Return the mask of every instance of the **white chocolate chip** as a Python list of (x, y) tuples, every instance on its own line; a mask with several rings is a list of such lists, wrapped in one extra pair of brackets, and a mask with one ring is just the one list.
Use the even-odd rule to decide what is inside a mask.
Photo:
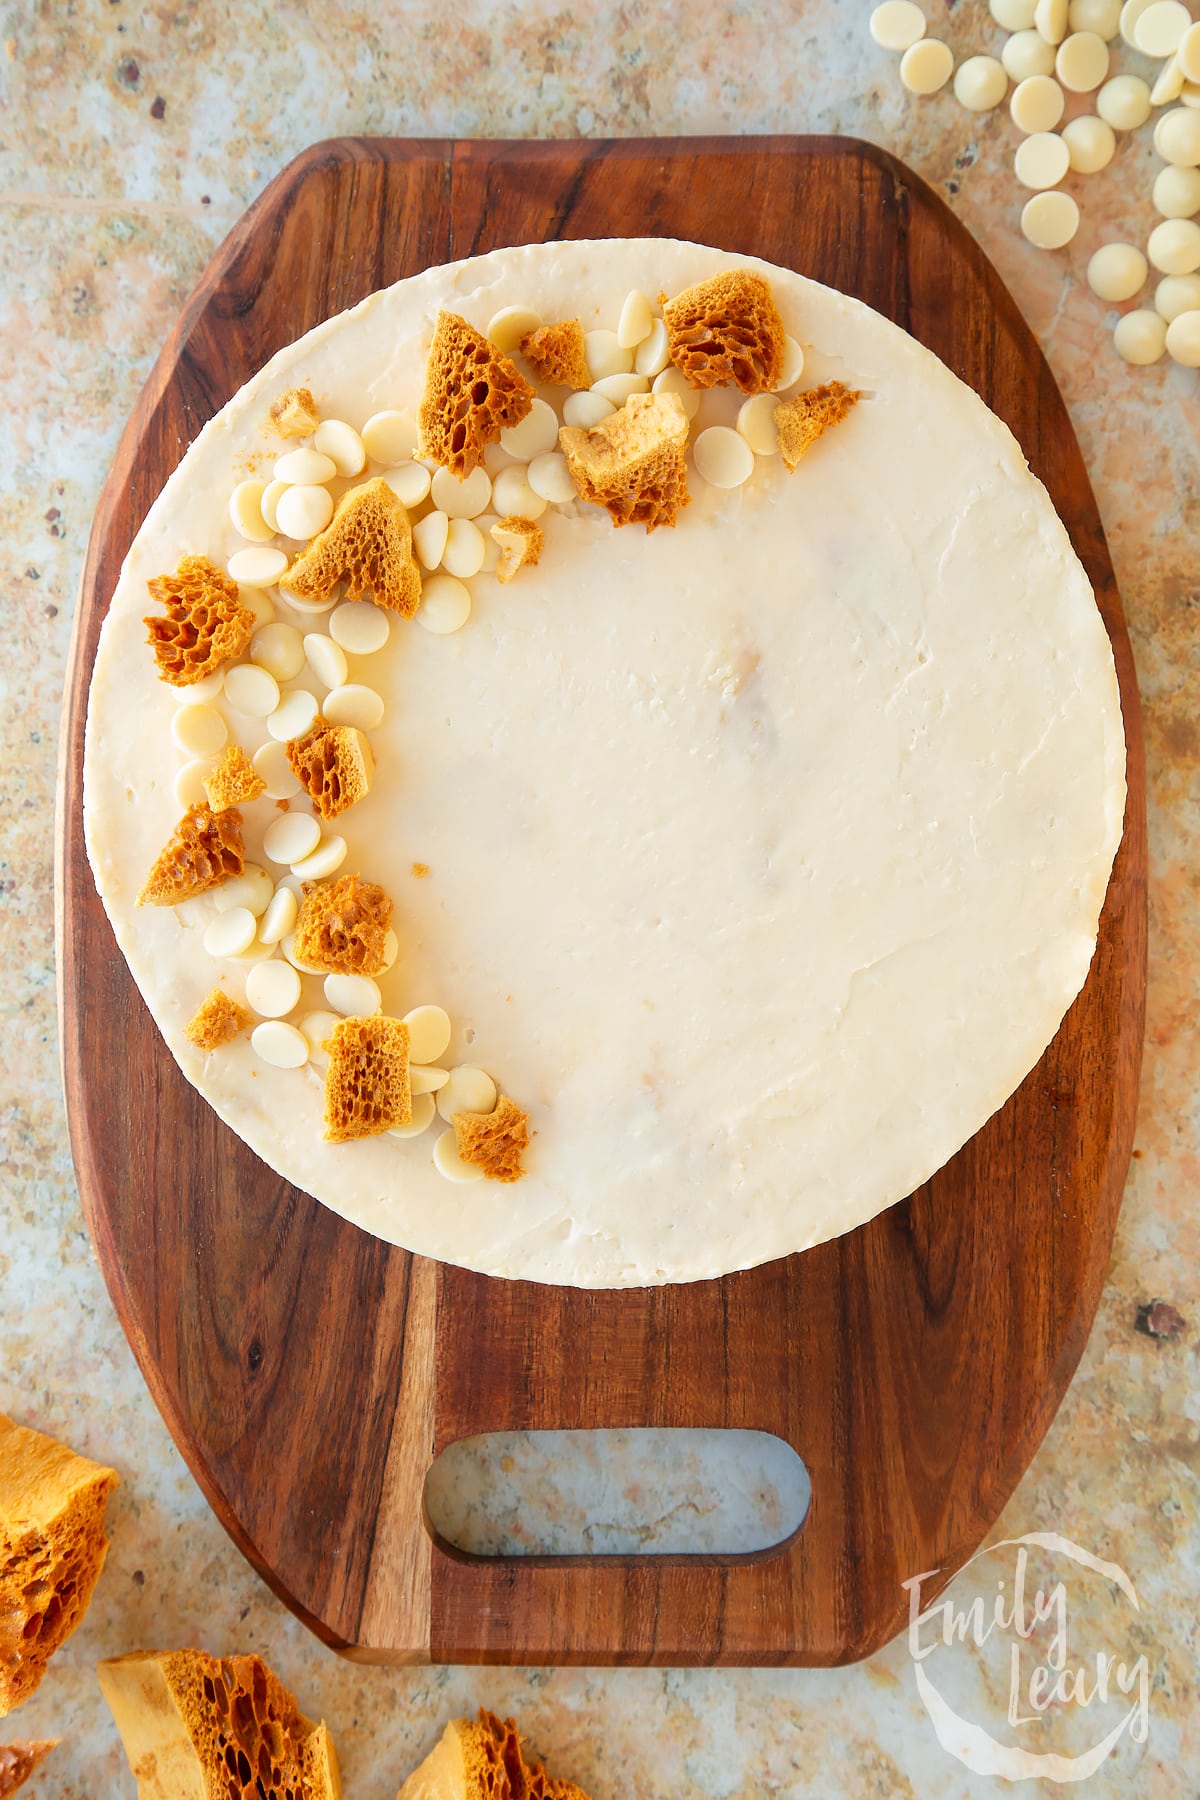
[(267, 523), (262, 512), (262, 498), (267, 484), (256, 480), (244, 480), (235, 487), (230, 497), (229, 508), (232, 523), (241, 536), (256, 542), (267, 542), (274, 535), (272, 526)]
[(418, 559), (426, 570), (437, 569), (444, 553), (448, 534), (449, 518), (444, 511), (436, 510), (427, 514), (412, 527), (413, 546)]
[(171, 699), (179, 706), (202, 704), (208, 704), (220, 697), (223, 691), (225, 669), (219, 668), (205, 678), (184, 687), (173, 687), (169, 689)]
[(1062, 138), (1055, 133), (1046, 131), (1034, 133), (1023, 140), (1017, 149), (1014, 159), (1014, 171), (1019, 182), (1027, 188), (1042, 190), (1054, 187), (1067, 175), (1069, 164), (1069, 150)]
[(871, 12), (869, 27), (872, 38), (882, 49), (902, 53), (924, 37), (926, 29), (926, 20), (921, 8), (910, 0), (885, 0)]
[(593, 382), (613, 374), (633, 372), (634, 354), (632, 349), (621, 346), (614, 331), (599, 329), (585, 333), (585, 358)]
[(1168, 325), (1183, 312), (1200, 310), (1200, 274), (1193, 273), (1185, 275), (1163, 277), (1156, 286), (1154, 298), (1154, 308)]
[(498, 474), (493, 485), (493, 508), (502, 517), (520, 517), (535, 522), (546, 509), (547, 502), (533, 490), (528, 481), (525, 465), (513, 465)]
[(320, 709), (316, 697), (306, 689), (297, 689), (285, 695), (276, 710), (267, 717), (266, 723), (269, 734), (282, 743), (304, 735), (312, 726)]
[(1194, 108), (1200, 108), (1200, 83), (1196, 83), (1189, 80), (1185, 80), (1179, 97), (1183, 105)]
[(412, 1096), (410, 1121), (407, 1125), (392, 1127), (388, 1134), (397, 1138), (410, 1138), (420, 1135), (432, 1124), (435, 1116), (435, 1105), (431, 1094), (425, 1093), (419, 1094), (414, 1092)]
[(1008, 78), (1002, 64), (991, 56), (977, 55), (964, 60), (954, 75), (954, 91), (956, 99), (969, 110), (979, 112), (990, 111), (1002, 102), (1007, 91)]
[(925, 37), (912, 45), (905, 51), (900, 64), (901, 81), (908, 90), (917, 96), (928, 96), (940, 90), (952, 76), (954, 65), (953, 55), (948, 46), (939, 39)]
[(298, 901), (294, 890), (289, 887), (280, 886), (275, 889), (261, 918), (258, 930), (259, 941), (264, 944), (274, 946), (294, 931), (298, 914)]
[(266, 1018), (281, 1018), (292, 1011), (299, 1002), (301, 993), (300, 975), (291, 964), (277, 957), (257, 963), (247, 974), (245, 988), (246, 1001), (253, 1011)]
[(521, 339), (540, 327), (541, 321), (539, 315), (527, 308), (516, 306), (509, 306), (498, 311), (489, 322), (485, 336), (502, 352), (510, 355), (519, 349)]
[(265, 525), (270, 535), (278, 529), (276, 508), (279, 500), (287, 490), (288, 484), (273, 479), (263, 487), (260, 499), (260, 512)]
[(449, 1046), (452, 1028), (449, 1016), (442, 1008), (435, 1005), (422, 1005), (405, 1014), (402, 1021), (409, 1030), (409, 1056), (412, 1063), (425, 1065), (437, 1063)]
[(366, 733), (375, 729), (384, 721), (385, 705), (382, 696), (370, 686), (360, 683), (345, 683), (331, 690), (320, 707), (322, 714), (330, 724), (352, 726)]
[(257, 928), (257, 921), (249, 909), (243, 906), (232, 906), (212, 919), (204, 931), (203, 942), (206, 953), (217, 958), (225, 958), (240, 954), (253, 943)]
[(386, 972), (394, 966), (399, 954), (399, 939), (394, 929), (387, 927), (384, 939), (382, 972)]
[(1064, 39), (1057, 51), (1055, 68), (1057, 77), (1062, 86), (1073, 93), (1090, 92), (1099, 87), (1107, 77), (1111, 57), (1105, 40), (1097, 34), (1084, 31), (1073, 33)]
[(338, 833), (323, 838), (319, 846), (308, 856), (291, 863), (291, 873), (303, 882), (325, 879), (336, 871), (346, 859), (348, 848), (346, 839)]
[(793, 337), (785, 336), (784, 343), (781, 374), (774, 390), (775, 394), (783, 394), (793, 387), (803, 374), (804, 366), (804, 352), (802, 347)]
[(378, 1015), (382, 1010), (382, 996), (376, 983), (367, 976), (332, 973), (326, 976), (323, 986), (324, 995), (329, 1008), (344, 1017), (368, 1017)]
[(1169, 57), (1175, 53), (1192, 24), (1192, 19), (1187, 7), (1178, 0), (1155, 0), (1136, 20), (1133, 32), (1137, 49), (1146, 55), (1157, 58)]
[(622, 308), (616, 333), (619, 346), (628, 349), (636, 349), (648, 336), (654, 324), (654, 316), (650, 301), (644, 293), (635, 289), (628, 294)]
[(672, 366), (665, 369), (653, 380), (652, 393), (673, 393), (679, 397), (689, 422), (694, 418), (699, 408), (700, 400), (700, 393), (691, 387), (680, 370)]
[(1152, 230), (1148, 240), (1147, 251), (1151, 264), (1165, 275), (1188, 275), (1200, 267), (1200, 225), (1192, 220), (1172, 219), (1163, 221)]
[(1165, 61), (1151, 89), (1151, 101), (1154, 106), (1168, 105), (1181, 97), (1186, 80), (1178, 55), (1174, 55)]
[(1028, 241), (1037, 247), (1049, 250), (1063, 248), (1073, 237), (1079, 225), (1079, 209), (1072, 197), (1058, 190), (1035, 194), (1026, 204), (1021, 215), (1021, 228)]
[(1063, 93), (1057, 82), (1048, 76), (1034, 76), (1020, 82), (1014, 90), (1010, 103), (1010, 112), (1014, 123), (1024, 134), (1051, 133), (1061, 120), (1065, 104)]
[(1165, 352), (1167, 324), (1157, 312), (1142, 309), (1127, 313), (1117, 321), (1114, 331), (1114, 345), (1119, 355), (1128, 363), (1136, 365), (1147, 365), (1158, 361)]
[[(653, 321), (649, 334), (636, 348), (634, 362), (634, 372), (651, 379), (667, 367), (669, 359), (669, 338), (665, 322), (657, 317)], [(564, 419), (567, 410), (564, 406)]]
[(263, 850), (269, 860), (278, 864), (291, 865), (307, 856), (315, 850), (321, 838), (321, 826), (311, 813), (289, 812), (272, 821), (263, 834)]
[(271, 1019), (259, 1024), (251, 1033), (251, 1043), (255, 1052), (264, 1062), (282, 1069), (301, 1068), (308, 1059), (309, 1051), (307, 1039), (295, 1026), (277, 1019)]
[(1193, 168), (1200, 164), (1200, 115), (1185, 107), (1178, 107), (1162, 115), (1155, 126), (1153, 147), (1168, 165), (1185, 168)]
[(292, 485), (322, 485), (333, 479), (337, 473), (336, 465), (331, 457), (309, 448), (299, 448), (283, 454), (276, 460), (273, 470), (274, 479)]
[(345, 652), (332, 636), (314, 632), (304, 635), (303, 646), (309, 668), (319, 681), (328, 688), (337, 688), (346, 683), (348, 676), (348, 664)]
[(1036, 29), (1048, 44), (1058, 46), (1067, 34), (1069, 11), (1069, 0), (1036, 0), (1034, 23)]
[(195, 805), (208, 803), (204, 782), (212, 773), (212, 764), (203, 760), (193, 760), (182, 765), (176, 775), (173, 786), (174, 796), (177, 804), (183, 811)]
[(479, 1164), (464, 1162), (458, 1151), (455, 1132), (451, 1130), (442, 1133), (435, 1142), (433, 1153), (433, 1162), (438, 1172), (450, 1181), (464, 1184), (473, 1182), (484, 1178), (484, 1170)]
[(437, 1105), (439, 1113), (448, 1123), (455, 1112), (489, 1115), (495, 1108), (498, 1096), (495, 1083), (485, 1071), (470, 1065), (459, 1065), (451, 1070), (448, 1081), (438, 1090)]
[(333, 591), (324, 599), (309, 599), (281, 590), (282, 597), (294, 611), (306, 616), (314, 616), (326, 613), (336, 604), (336, 595)]
[(263, 744), (254, 754), (252, 760), (256, 772), (266, 783), (266, 797), (273, 799), (289, 799), (301, 792), (301, 784), (288, 763), (285, 741), (271, 741)]
[(405, 508), (410, 511), (419, 505), (430, 493), (432, 478), (430, 471), (421, 463), (409, 460), (385, 471), (382, 478), (401, 501)]
[(440, 1067), (420, 1066), (410, 1065), (410, 1086), (412, 1094), (434, 1094), (449, 1081), (449, 1070)]
[(478, 573), (482, 567), (485, 552), (483, 536), (473, 519), (452, 518), (449, 523), (446, 547), (442, 559), (442, 567), (449, 575), (462, 579), (469, 579)]
[(1137, 130), (1149, 117), (1151, 109), (1150, 88), (1140, 77), (1123, 75), (1107, 80), (1099, 90), (1096, 99), (1096, 111), (1115, 131), (1128, 132)]
[(1153, 4), (1155, 0), (1125, 0), (1120, 12), (1119, 31), (1123, 40), (1130, 49), (1137, 49), (1136, 39), (1134, 35), (1138, 21), (1144, 12)]
[(745, 438), (729, 427), (713, 426), (699, 433), (691, 447), (697, 472), (711, 485), (725, 490), (739, 486), (749, 477), (754, 465), (754, 454)]
[(551, 504), (567, 504), (577, 498), (577, 491), (565, 457), (559, 451), (551, 451), (534, 458), (528, 466), (527, 475), (528, 484), (534, 493)]
[(632, 394), (648, 393), (650, 385), (648, 377), (633, 372), (605, 377), (597, 380), (589, 391), (609, 400), (619, 409)]
[(1069, 27), (1072, 32), (1091, 31), (1108, 43), (1118, 35), (1122, 0), (1070, 0), (1068, 19)]
[(277, 681), (266, 668), (253, 662), (231, 666), (226, 672), (224, 684), (225, 699), (233, 709), (247, 717), (264, 718), (276, 710), (280, 701), (280, 691)]
[(323, 1047), (335, 1027), (340, 1023), (341, 1015), (328, 1010), (319, 1009), (308, 1012), (299, 1019), (298, 1026), (309, 1046), (309, 1060), (322, 1070), (328, 1065), (328, 1053)]
[(274, 891), (274, 883), (267, 871), (257, 864), (246, 862), (240, 875), (231, 878), (213, 890), (211, 897), (218, 913), (235, 906), (245, 907), (257, 918), (265, 912)]
[(390, 627), (386, 610), (366, 601), (343, 602), (332, 614), (329, 623), (330, 636), (349, 654), (358, 655), (371, 654), (383, 648), (389, 639)]
[(323, 485), (295, 485), (288, 487), (279, 499), (276, 508), (277, 529), (283, 535), (295, 540), (311, 539), (326, 528), (333, 516), (334, 505), (332, 497)]
[(613, 404), (590, 390), (582, 390), (571, 394), (564, 401), (563, 416), (565, 424), (576, 429), (591, 430), (604, 418), (610, 416), (616, 409)]
[(362, 472), (366, 461), (366, 450), (362, 439), (357, 431), (345, 421), (337, 419), (327, 419), (320, 422), (313, 437), (313, 445), (316, 452), (325, 455), (333, 462), (337, 474), (342, 477), (353, 477)]
[(1166, 327), (1165, 345), (1168, 355), (1176, 362), (1188, 367), (1200, 367), (1200, 310), (1189, 310), (1179, 313)]
[(423, 584), (420, 602), (414, 617), (416, 622), (435, 635), (449, 635), (460, 629), (471, 615), (471, 593), (463, 582), (448, 574), (433, 576)]
[(1036, 0), (989, 0), (989, 10), (993, 19), (1005, 31), (1013, 33), (1033, 28), (1036, 4)]
[(431, 494), (434, 506), (443, 512), (451, 520), (473, 518), (486, 509), (491, 497), (492, 482), (485, 468), (478, 467), (461, 481), (446, 469), (439, 468), (432, 477)]
[(1107, 166), (1115, 151), (1115, 134), (1108, 124), (1094, 115), (1081, 115), (1064, 125), (1060, 134), (1068, 148), (1071, 170), (1081, 173), (1095, 173)]
[(260, 961), (272, 958), (275, 954), (275, 947), (261, 943), (257, 938), (250, 945), (234, 959), (244, 966), (250, 966)]
[(305, 664), (302, 635), (293, 627), (283, 623), (271, 623), (259, 628), (252, 637), (249, 652), (251, 662), (268, 671), (277, 682), (293, 679)]
[(558, 441), (559, 420), (555, 410), (542, 399), (534, 399), (529, 414), (517, 424), (501, 432), (500, 445), (509, 455), (524, 461), (555, 448)]
[(228, 731), (224, 716), (212, 705), (184, 705), (177, 709), (172, 719), (171, 734), (176, 747), (192, 758), (215, 758), (227, 743)]
[(387, 465), (398, 465), (408, 462), (413, 456), (418, 446), (418, 430), (416, 422), (409, 414), (398, 410), (384, 410), (372, 415), (364, 424), (360, 435), (366, 453), (375, 462)]
[(778, 435), (773, 415), (778, 403), (775, 394), (759, 394), (745, 400), (739, 409), (736, 424), (737, 431), (746, 441), (756, 456), (768, 456), (778, 454)]
[(494, 573), (499, 559), (499, 545), (492, 539), (491, 530), (499, 521), (494, 513), (489, 512), (477, 518), (474, 522), (480, 531), (483, 538), (483, 559), (480, 572), (486, 574)]
[(1200, 83), (1200, 24), (1192, 24), (1185, 33), (1178, 47), (1177, 54), (1183, 75), (1188, 81)]
[(1048, 44), (1036, 30), (1025, 29), (1010, 36), (1001, 50), (1001, 62), (1011, 79), (1018, 84), (1035, 77), (1049, 77), (1055, 68), (1056, 48)]
[(1120, 303), (1135, 297), (1147, 280), (1148, 268), (1146, 257), (1136, 246), (1124, 243), (1110, 243), (1097, 250), (1088, 262), (1087, 277), (1089, 285), (1099, 298), (1112, 303)]
[(281, 550), (263, 545), (251, 547), (238, 551), (229, 559), (227, 567), (230, 577), (239, 583), (245, 583), (255, 586), (266, 586), (275, 583), (288, 567), (288, 558)]

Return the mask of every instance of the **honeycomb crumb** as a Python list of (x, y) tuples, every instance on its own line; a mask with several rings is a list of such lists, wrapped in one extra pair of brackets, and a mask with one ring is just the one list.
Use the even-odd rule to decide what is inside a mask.
[(365, 599), (409, 619), (416, 612), (421, 590), (420, 572), (413, 554), (411, 530), (406, 509), (385, 480), (380, 476), (346, 492), (338, 502), (331, 523), (299, 554), (280, 582), (285, 591), (314, 602), (327, 603), (344, 582), (344, 598), (351, 600)]
[(481, 1707), (477, 1721), (457, 1719), (450, 1721), (437, 1745), (401, 1787), (397, 1800), (589, 1800), (584, 1790), (568, 1780), (550, 1775), (541, 1763), (528, 1756), (513, 1720), (501, 1720)]
[(535, 566), (539, 559), (544, 545), (544, 533), (539, 524), (519, 516), (509, 516), (492, 526), (490, 534), (500, 549), (495, 571), (498, 580), (503, 584), (509, 583), (522, 566)]
[(529, 1144), (528, 1115), (508, 1096), (501, 1096), (493, 1112), (487, 1115), (455, 1112), (452, 1119), (458, 1152), (463, 1161), (481, 1167), (487, 1179), (511, 1183), (521, 1178), (524, 1172), (522, 1157)]
[(49, 1660), (84, 1618), (106, 1556), (105, 1513), (109, 1496), (119, 1483), (115, 1472), (78, 1455), (49, 1436), (19, 1425), (0, 1413), (0, 1716), (6, 1715), (37, 1689)]
[(419, 879), (424, 879), (430, 874), (430, 866), (422, 862), (413, 862), (411, 866), (411, 872), (414, 878)]
[(309, 1721), (271, 1669), (256, 1656), (213, 1657), (201, 1651), (187, 1649), (171, 1652), (135, 1652), (98, 1663), (97, 1675), (137, 1782), (139, 1800), (177, 1800), (184, 1795), (216, 1800), (340, 1800), (340, 1780), (334, 1747), (326, 1726)]
[(253, 1022), (251, 1013), (219, 987), (213, 987), (184, 1030), (184, 1034), (194, 1045), (205, 1051), (211, 1051), (231, 1041)]
[(144, 619), (161, 679), (180, 688), (200, 681), (245, 650), (255, 629), (255, 613), (240, 603), (238, 585), (204, 556), (182, 557), (175, 574), (157, 576), (146, 583), (152, 599), (163, 604), (166, 616), (152, 615)]
[(606, 508), (616, 525), (644, 523), (648, 532), (661, 525), (674, 526), (678, 511), (689, 502), (686, 481), (687, 416), (678, 394), (633, 394), (624, 405), (589, 431), (565, 427), (559, 433), (560, 445), (581, 498)]
[(386, 958), (386, 937), (394, 906), (382, 887), (355, 874), (306, 885), (295, 928), (294, 947), (299, 960), (325, 972), (372, 975), (382, 971)]
[(312, 392), (306, 386), (287, 390), (277, 398), (270, 408), (270, 424), (277, 433), (286, 438), (302, 438), (315, 432), (320, 420)]
[(6, 1800), (20, 1789), (48, 1754), (56, 1747), (58, 1740), (24, 1740), (0, 1745), (0, 1800)]
[(400, 1020), (378, 1016), (340, 1019), (323, 1046), (330, 1055), (325, 1078), (325, 1140), (342, 1142), (378, 1135), (411, 1122), (412, 1113), (407, 1026)]
[(172, 837), (156, 861), (137, 899), (137, 904), (175, 905), (242, 873), (244, 862), (241, 814), (235, 807), (216, 813), (204, 803), (192, 806), (179, 822)]
[(836, 380), (811, 390), (803, 391), (780, 403), (773, 412), (782, 458), (789, 471), (793, 471), (801, 460), (825, 432), (843, 421), (857, 402), (858, 393)]
[(664, 304), (670, 359), (695, 389), (734, 383), (746, 395), (772, 391), (782, 372), (785, 332), (765, 278), (746, 270), (735, 270), (694, 285)]
[(522, 337), (520, 344), (522, 352), (538, 377), (546, 383), (564, 385), (577, 390), (591, 387), (591, 376), (586, 357), (585, 336), (579, 318), (536, 328)]
[(286, 752), (289, 764), (322, 819), (330, 821), (366, 795), (370, 788), (374, 772), (374, 758), (368, 738), (355, 727), (330, 725), (319, 714), (312, 727), (301, 737), (287, 741)]
[(421, 457), (430, 457), (462, 480), (481, 464), (486, 444), (498, 441), (502, 431), (518, 424), (530, 412), (536, 392), (508, 358), (462, 318), (445, 312), (439, 312), (426, 370), (425, 387), (418, 415)]
[(266, 783), (239, 745), (229, 744), (221, 754), (210, 775), (205, 778), (203, 784), (210, 808), (215, 813), (252, 801), (265, 792)]

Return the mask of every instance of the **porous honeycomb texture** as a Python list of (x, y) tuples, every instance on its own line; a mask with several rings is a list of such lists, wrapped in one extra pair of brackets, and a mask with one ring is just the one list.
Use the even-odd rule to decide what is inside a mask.
[(440, 312), (427, 365), (425, 388), (419, 411), (420, 450), (463, 480), (482, 462), (485, 445), (499, 440), (502, 431), (518, 424), (530, 412), (536, 392), (511, 361), (461, 317)]
[(766, 280), (745, 270), (736, 270), (693, 286), (663, 306), (671, 361), (696, 389), (734, 383), (746, 395), (773, 390), (782, 372), (785, 333)]
[(148, 616), (144, 619), (160, 677), (174, 686), (188, 686), (200, 681), (246, 649), (255, 627), (255, 614), (240, 603), (238, 585), (203, 556), (184, 556), (175, 574), (158, 576), (147, 583), (151, 598), (162, 603), (165, 614)]
[(180, 821), (172, 837), (156, 861), (138, 897), (138, 904), (175, 905), (242, 873), (244, 862), (241, 814), (235, 807), (216, 813), (203, 802), (190, 808)]
[(297, 920), (293, 947), (301, 961), (327, 972), (372, 975), (381, 972), (385, 959), (385, 940), (394, 905), (381, 886), (353, 874), (329, 882), (307, 884)]

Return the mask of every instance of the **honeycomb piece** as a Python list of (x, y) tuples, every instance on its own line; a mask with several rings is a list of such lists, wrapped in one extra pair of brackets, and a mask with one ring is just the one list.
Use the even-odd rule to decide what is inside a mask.
[(461, 317), (440, 311), (426, 369), (425, 388), (418, 415), (420, 436), (419, 455), (434, 459), (462, 480), (481, 464), (485, 445), (499, 440), (502, 431), (518, 424), (530, 412), (536, 392), (509, 359)]
[(55, 1746), (59, 1740), (17, 1741), (7, 1745), (0, 1744), (0, 1800), (6, 1800), (20, 1789), (38, 1766)]
[(836, 380), (811, 390), (803, 391), (779, 404), (772, 415), (777, 431), (781, 455), (789, 471), (794, 471), (798, 463), (826, 431), (843, 421), (858, 400), (858, 393)]
[(207, 804), (196, 804), (186, 812), (152, 868), (137, 900), (137, 904), (175, 905), (242, 873), (244, 861), (240, 811), (232, 807), (216, 814)]
[(184, 556), (174, 576), (162, 574), (146, 583), (151, 598), (164, 604), (165, 616), (153, 615), (144, 619), (161, 679), (176, 687), (189, 686), (203, 679), (231, 659), (241, 655), (249, 643), (256, 624), (254, 613), (240, 603), (238, 584), (203, 556)]
[(302, 438), (315, 432), (319, 423), (319, 417), (313, 395), (307, 387), (287, 389), (270, 407), (270, 424), (278, 434), (286, 438)]
[(247, 1009), (234, 1000), (220, 986), (214, 986), (193, 1017), (184, 1028), (184, 1034), (194, 1045), (205, 1051), (211, 1051), (230, 1041), (253, 1022), (253, 1016)]
[(687, 417), (678, 394), (633, 394), (624, 405), (589, 431), (564, 426), (558, 439), (581, 498), (607, 508), (615, 524), (644, 523), (648, 532), (663, 524), (674, 526), (678, 511), (689, 503), (686, 480)]
[(381, 972), (385, 961), (385, 941), (394, 903), (379, 885), (352, 875), (324, 882), (306, 884), (295, 930), (294, 950), (301, 961), (325, 972), (371, 975)]
[(319, 715), (307, 734), (287, 742), (286, 753), (290, 767), (312, 800), (319, 815), (326, 820), (333, 819), (369, 792), (374, 770), (374, 759), (368, 738), (355, 727), (330, 725)]
[(300, 553), (281, 580), (281, 587), (303, 599), (326, 602), (344, 581), (344, 598), (351, 600), (365, 599), (409, 619), (415, 614), (421, 591), (420, 573), (412, 552), (412, 536), (406, 509), (385, 480), (380, 476), (346, 492), (338, 502), (331, 523)]
[(544, 532), (538, 524), (518, 516), (504, 518), (492, 526), (490, 534), (500, 549), (495, 572), (501, 584), (510, 582), (522, 566), (535, 566), (544, 546)]
[(591, 376), (586, 357), (584, 332), (579, 319), (539, 327), (522, 337), (520, 347), (528, 362), (540, 379), (547, 383), (564, 385), (577, 390), (590, 388)]
[(589, 1800), (585, 1792), (572, 1782), (549, 1775), (541, 1763), (526, 1756), (514, 1721), (502, 1721), (481, 1707), (477, 1721), (451, 1720), (437, 1745), (401, 1787), (396, 1800)]
[(412, 1120), (407, 1027), (401, 1020), (378, 1016), (340, 1019), (324, 1046), (330, 1055), (325, 1079), (325, 1140), (339, 1142), (379, 1135)]
[(785, 332), (765, 279), (747, 270), (735, 270), (694, 285), (663, 305), (671, 361), (696, 389), (734, 383), (746, 395), (773, 390), (782, 373)]
[(529, 1143), (528, 1115), (508, 1096), (501, 1096), (492, 1114), (455, 1113), (452, 1119), (458, 1153), (463, 1161), (482, 1167), (487, 1179), (510, 1183), (520, 1179), (524, 1172), (522, 1156)]
[(230, 744), (224, 750), (215, 765), (211, 774), (205, 778), (203, 784), (210, 808), (215, 813), (252, 801), (266, 791), (266, 783), (239, 745)]

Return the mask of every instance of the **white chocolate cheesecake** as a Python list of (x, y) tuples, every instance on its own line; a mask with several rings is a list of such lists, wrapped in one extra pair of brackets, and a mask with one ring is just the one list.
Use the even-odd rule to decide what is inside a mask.
[[(593, 1288), (714, 1278), (856, 1228), (929, 1177), (999, 1108), (1041, 1056), (1087, 974), (1124, 810), (1124, 741), (1113, 655), (1087, 579), (1047, 496), (1006, 427), (934, 356), (864, 305), (789, 272), (687, 243), (632, 240), (529, 246), (434, 269), (378, 294), (282, 351), (200, 432), (133, 543), (99, 641), (87, 726), (84, 825), (108, 918), (149, 1008), (185, 1075), (261, 1159), (349, 1220), (417, 1253), (500, 1275)], [(580, 319), (596, 388), (537, 385), (535, 408), (463, 479), (413, 460), (415, 422), (439, 311), (456, 316), (511, 350), (535, 325)], [(859, 403), (791, 468), (773, 451), (771, 402), (723, 386), (696, 393), (669, 367), (658, 299), (734, 269), (764, 275), (788, 338), (775, 391), (843, 382)], [(686, 503), (670, 530), (623, 524), (575, 494), (553, 445), (561, 422), (589, 432), (655, 383), (689, 431)], [(422, 571), (417, 615), (291, 599), (277, 579), (306, 549), (271, 527), (329, 531), (341, 496), (383, 474), (402, 501)], [(146, 640), (147, 582), (200, 555), (237, 579), (258, 623), (250, 648), (197, 688), (161, 681)], [(176, 906), (136, 904), (153, 864), (229, 743), (267, 776), (267, 791), (239, 807), (248, 872)], [(410, 1020), (411, 1110), (404, 1127), (344, 1142), (325, 1136), (324, 1068), (339, 1016)], [(287, 954), (304, 885), (357, 873), (391, 898), (389, 965), (372, 975), (295, 972)], [(284, 748), (318, 713), (341, 727), (362, 797), (325, 823), (290, 773)], [(531, 1135), (520, 1179), (481, 1180), (448, 1117), (488, 1118), (499, 1091), (525, 1109)], [(184, 1033), (215, 987), (234, 1036), (205, 1051)], [(535, 563), (510, 527), (499, 581), (491, 523), (533, 513), (544, 538)], [(281, 437), (268, 416), (285, 391), (308, 389), (319, 413)]]

